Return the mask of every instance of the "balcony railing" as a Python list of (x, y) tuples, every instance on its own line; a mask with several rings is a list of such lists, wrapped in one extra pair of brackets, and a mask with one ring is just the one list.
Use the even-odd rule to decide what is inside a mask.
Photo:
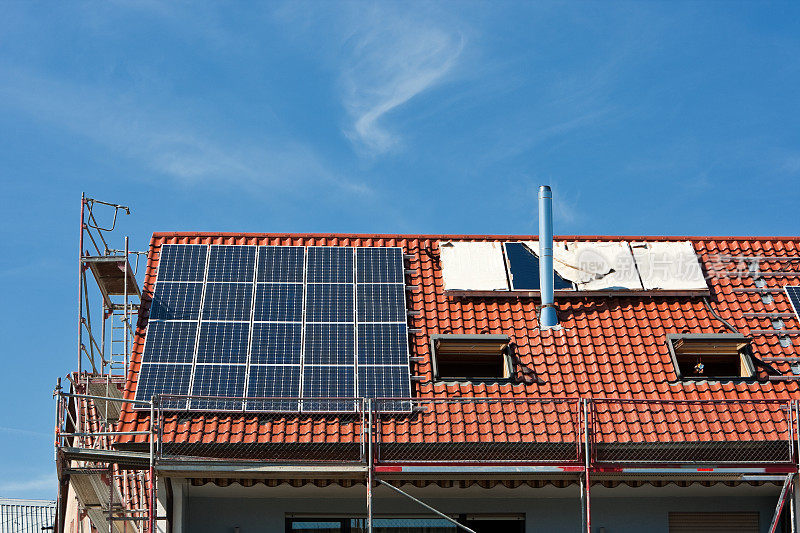
[(392, 400), (389, 402), (408, 401), (412, 407), (409, 413), (398, 413), (385, 410), (381, 407), (387, 400), (373, 400), (373, 435), (374, 459), (376, 463), (433, 464), (437, 463), (528, 464), (577, 463), (581, 461), (582, 426), (581, 401), (576, 399), (528, 398), (513, 399), (434, 398), (430, 399)]
[[(164, 395), (156, 398), (157, 436), (157, 454), (161, 460), (277, 462), (292, 463), (365, 463), (367, 455), (367, 400), (360, 398), (302, 398), (292, 397), (270, 398), (230, 398), (215, 396), (192, 396)], [(171, 410), (174, 405), (188, 406), (189, 410)]]
[[(646, 400), (547, 398), (236, 398), (203, 396), (159, 396), (150, 407), (155, 424), (149, 427), (149, 412), (140, 411), (140, 417), (148, 422), (135, 428), (145, 431), (115, 432), (114, 428), (95, 426), (75, 430), (76, 423), (60, 429), (58, 445), (146, 452), (152, 443), (155, 462), (250, 462), (283, 464), (422, 465), (557, 465), (582, 467), (604, 471), (623, 465), (642, 467), (657, 465), (780, 465), (793, 468), (797, 460), (798, 403), (794, 401), (752, 400)], [(319, 412), (329, 406), (330, 412)]]
[(794, 461), (796, 418), (796, 404), (789, 401), (733, 400), (694, 401), (688, 400), (631, 400), (601, 399), (591, 401), (589, 415), (591, 462), (598, 465), (627, 464), (761, 464), (790, 463)]

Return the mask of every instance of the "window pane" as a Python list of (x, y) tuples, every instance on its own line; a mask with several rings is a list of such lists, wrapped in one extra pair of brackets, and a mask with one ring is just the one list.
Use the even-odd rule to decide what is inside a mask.
[[(505, 244), (506, 255), (508, 260), (513, 290), (540, 290), (539, 267), (539, 257), (523, 243), (519, 242), (510, 242)], [(572, 283), (564, 279), (554, 272), (554, 290), (566, 289), (568, 290), (573, 288)]]
[(301, 522), (291, 522), (291, 531), (304, 533), (341, 533), (341, 521), (305, 521)]
[[(373, 518), (373, 533), (455, 533), (457, 529), (453, 524), (443, 519), (433, 518)], [(366, 533), (366, 527), (365, 520), (357, 519), (351, 520), (351, 529), (352, 533)]]

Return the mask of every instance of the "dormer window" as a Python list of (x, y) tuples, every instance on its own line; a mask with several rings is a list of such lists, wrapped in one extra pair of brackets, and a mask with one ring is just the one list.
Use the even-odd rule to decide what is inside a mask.
[(678, 335), (668, 335), (668, 344), (679, 379), (710, 380), (745, 378), (752, 377), (755, 373), (749, 353), (749, 338), (738, 334), (680, 334)]
[(431, 348), (435, 381), (495, 381), (510, 380), (513, 375), (513, 368), (509, 354), (509, 337), (505, 335), (471, 335), (444, 334), (431, 336)]

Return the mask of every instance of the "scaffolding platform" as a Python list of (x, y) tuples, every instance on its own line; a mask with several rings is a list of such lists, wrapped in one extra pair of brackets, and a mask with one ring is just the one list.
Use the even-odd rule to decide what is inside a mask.
[[(123, 391), (125, 383), (125, 376), (119, 375), (106, 375), (87, 376), (87, 390), (89, 395), (99, 397), (106, 397), (120, 399), (123, 397)], [(114, 424), (119, 420), (121, 411), (121, 402), (114, 401), (95, 399), (96, 411), (98, 415), (105, 424)]]
[(70, 483), (80, 503), (84, 508), (92, 523), (98, 531), (113, 531), (113, 533), (134, 533), (139, 531), (138, 526), (132, 521), (125, 520), (125, 512), (121, 505), (123, 501), (122, 495), (117, 484), (110, 482), (108, 473), (95, 469), (88, 468), (72, 470), (70, 474)]
[(113, 307), (110, 296), (115, 295), (124, 295), (142, 297), (132, 266), (125, 255), (104, 255), (102, 256), (85, 256), (81, 259), (93, 273), (104, 299), (107, 303), (109, 308)]

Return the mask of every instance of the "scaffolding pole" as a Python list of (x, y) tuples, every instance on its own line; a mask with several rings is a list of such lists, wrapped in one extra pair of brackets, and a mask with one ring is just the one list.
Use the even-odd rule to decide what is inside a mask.
[(149, 517), (148, 525), (149, 533), (154, 533), (156, 505), (156, 487), (154, 463), (154, 418), (155, 408), (154, 410), (155, 397), (151, 398), (150, 411), (150, 424), (149, 447), (149, 478), (150, 483), (148, 511)]
[(114, 485), (113, 464), (109, 464), (108, 479), (109, 477), (109, 508), (108, 515), (109, 529), (109, 533), (114, 533), (114, 518), (113, 514), (114, 500)]
[(590, 493), (591, 489), (590, 470), (591, 459), (589, 427), (589, 414), (588, 399), (583, 399), (584, 431), (584, 472), (585, 508), (585, 529), (586, 533), (591, 533), (591, 514)]
[(440, 517), (452, 523), (457, 527), (466, 531), (469, 533), (476, 533), (474, 530), (461, 523), (449, 516), (441, 512), (427, 504), (404, 491), (378, 478), (374, 478), (376, 482), (388, 487), (394, 491), (406, 497)]
[(79, 302), (78, 317), (78, 375), (80, 375), (82, 368), (82, 328), (83, 306), (83, 287), (82, 283), (83, 273), (83, 254), (84, 232), (85, 225), (84, 221), (85, 203), (85, 193), (82, 193), (81, 199), (80, 218), (79, 249), (78, 272), (78, 302)]
[[(125, 236), (124, 245), (125, 268), (124, 275), (124, 317), (123, 368), (123, 376), (127, 378), (129, 343), (129, 337), (128, 333), (129, 327), (129, 309), (128, 280), (128, 270), (129, 241), (128, 236)], [(112, 348), (112, 363), (113, 361), (113, 346)]]
[(776, 533), (778, 525), (787, 496), (791, 493), (791, 489), (793, 484), (794, 474), (790, 474), (786, 476), (778, 501), (770, 527), (769, 533)]
[(373, 467), (373, 422), (372, 399), (367, 399), (368, 419), (368, 426), (367, 435), (368, 439), (367, 448), (367, 458), (368, 464), (366, 490), (367, 522), (367, 533), (372, 533), (373, 529), (373, 481), (374, 474)]

